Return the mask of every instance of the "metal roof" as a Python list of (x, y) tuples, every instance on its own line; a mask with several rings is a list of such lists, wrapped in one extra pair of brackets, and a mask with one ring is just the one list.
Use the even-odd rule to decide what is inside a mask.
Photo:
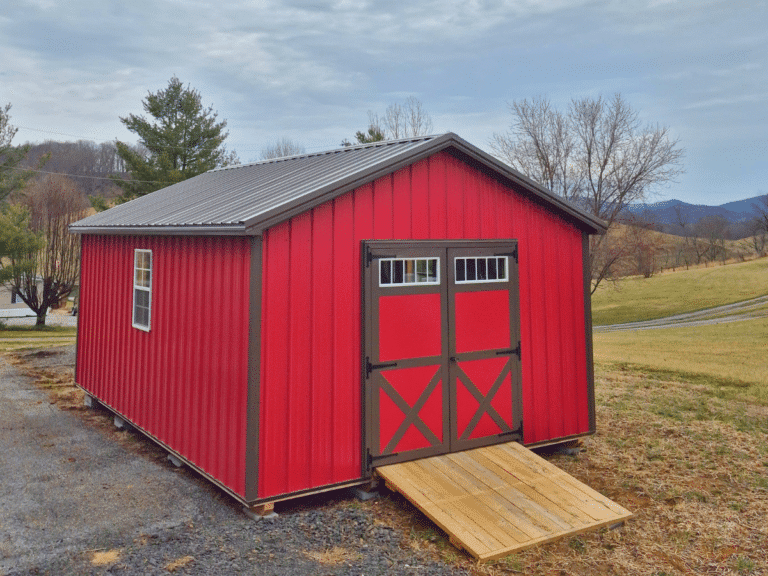
[(346, 192), (438, 152), (448, 149), (522, 188), (527, 193), (574, 220), (582, 228), (592, 233), (603, 233), (606, 228), (605, 223), (552, 193), (508, 166), (452, 133), (440, 135), (387, 141), (216, 169), (88, 217), (72, 224), (69, 229), (75, 233), (138, 234), (254, 235), (273, 225)]

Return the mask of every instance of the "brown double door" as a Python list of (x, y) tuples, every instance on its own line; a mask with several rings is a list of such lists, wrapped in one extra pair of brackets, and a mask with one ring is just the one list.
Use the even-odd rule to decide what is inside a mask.
[(373, 467), (522, 438), (522, 428), (517, 255), (516, 241), (429, 242), (363, 242), (364, 330), (364, 375), (366, 472)]

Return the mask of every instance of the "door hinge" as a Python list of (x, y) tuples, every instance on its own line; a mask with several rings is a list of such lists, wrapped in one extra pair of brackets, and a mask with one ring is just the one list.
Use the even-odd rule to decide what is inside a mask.
[(371, 372), (378, 369), (389, 368), (397, 366), (397, 362), (385, 363), (377, 364), (373, 364), (370, 362), (370, 358), (366, 356), (366, 380), (370, 377)]
[(515, 246), (512, 251), (513, 252), (501, 253), (495, 254), (495, 256), (509, 256), (513, 258), (514, 258), (516, 264), (518, 264), (518, 247), (516, 244)]
[(521, 360), (521, 343), (519, 340), (516, 348), (498, 351), (495, 353), (498, 355), (517, 355), (518, 359)]
[(396, 255), (380, 255), (374, 256), (370, 247), (366, 247), (366, 268), (370, 266), (371, 262), (376, 258), (378, 259), (383, 258), (396, 258)]

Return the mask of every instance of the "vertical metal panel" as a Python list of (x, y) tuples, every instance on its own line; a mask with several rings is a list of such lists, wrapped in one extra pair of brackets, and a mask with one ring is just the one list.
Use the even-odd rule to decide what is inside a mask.
[(245, 458), (245, 499), (249, 502), (256, 500), (258, 496), (259, 421), (260, 415), (259, 407), (261, 366), (262, 274), (262, 237), (254, 237), (251, 242), (250, 278), (249, 329), (248, 389)]
[[(83, 240), (83, 265), (79, 325), (78, 384), (236, 494), (244, 495), (246, 420), (248, 384), (248, 346), (250, 267), (250, 246), (247, 238), (139, 237), (85, 236)], [(133, 256), (135, 247), (153, 251), (152, 310), (151, 329), (148, 333), (131, 327)]]
[(261, 404), (260, 408), (259, 499), (359, 478), (361, 474), (362, 437), (361, 433), (360, 330), (361, 307), (360, 242), (367, 239), (436, 239), (511, 238), (519, 240), (520, 316), (522, 347), (524, 442), (533, 443), (589, 432), (583, 279), (581, 263), (581, 233), (534, 200), (470, 166), (447, 152), (441, 152), (265, 231), (263, 249)]

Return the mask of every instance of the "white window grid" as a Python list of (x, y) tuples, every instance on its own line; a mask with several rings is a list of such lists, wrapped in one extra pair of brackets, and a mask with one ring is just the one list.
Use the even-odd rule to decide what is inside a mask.
[(440, 284), (440, 257), (416, 257), (414, 258), (385, 258), (379, 259), (379, 286), (384, 288), (411, 285), (433, 285)]
[(500, 282), (508, 281), (508, 258), (505, 256), (489, 256), (485, 257), (458, 257), (454, 259), (455, 273), (455, 284), (461, 284), (489, 283)]
[[(140, 330), (146, 331), (150, 331), (151, 321), (152, 295), (152, 251), (144, 249), (134, 249), (133, 293), (132, 326)], [(146, 305), (138, 301), (144, 293), (146, 296)], [(142, 310), (146, 310), (146, 322), (140, 317)]]

